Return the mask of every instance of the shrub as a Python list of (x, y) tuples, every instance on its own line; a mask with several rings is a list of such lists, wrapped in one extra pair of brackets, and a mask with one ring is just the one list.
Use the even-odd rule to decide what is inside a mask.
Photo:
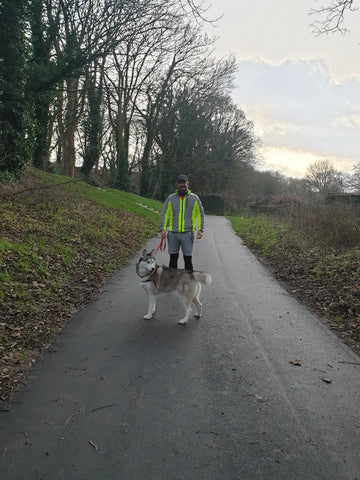
[(203, 205), (204, 209), (207, 214), (216, 215), (224, 215), (224, 199), (222, 195), (218, 194), (211, 194), (209, 195), (201, 195), (200, 198)]
[(290, 218), (290, 222), (294, 230), (296, 230), (301, 238), (308, 243), (323, 249), (333, 249), (342, 251), (360, 244), (360, 233), (359, 210), (354, 206), (341, 203), (335, 203), (333, 204), (322, 204), (307, 206), (303, 206), (294, 211)]

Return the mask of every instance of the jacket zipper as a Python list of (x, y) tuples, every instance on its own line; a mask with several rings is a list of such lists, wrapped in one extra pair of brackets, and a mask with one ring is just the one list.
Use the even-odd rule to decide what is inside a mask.
[(183, 198), (180, 197), (180, 217), (181, 221), (180, 228), (180, 232), (183, 232), (184, 216), (184, 205), (185, 197)]

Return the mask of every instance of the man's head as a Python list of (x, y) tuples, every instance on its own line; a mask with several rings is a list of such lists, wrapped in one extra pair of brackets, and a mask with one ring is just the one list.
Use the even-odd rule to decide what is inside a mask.
[(176, 188), (179, 194), (182, 195), (186, 195), (186, 194), (188, 191), (189, 182), (187, 176), (183, 174), (180, 174), (176, 179)]

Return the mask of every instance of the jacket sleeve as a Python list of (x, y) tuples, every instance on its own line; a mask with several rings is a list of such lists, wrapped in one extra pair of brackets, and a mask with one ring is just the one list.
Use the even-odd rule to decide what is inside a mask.
[(166, 230), (167, 226), (167, 225), (171, 223), (172, 215), (172, 210), (171, 206), (170, 195), (166, 200), (163, 206), (160, 216), (160, 231), (165, 230)]
[(203, 231), (205, 226), (205, 214), (203, 206), (199, 197), (197, 195), (196, 204), (195, 202), (196, 213), (197, 225), (197, 229)]

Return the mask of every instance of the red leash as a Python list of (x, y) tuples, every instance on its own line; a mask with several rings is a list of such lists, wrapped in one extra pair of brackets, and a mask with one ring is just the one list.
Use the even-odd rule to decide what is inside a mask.
[(162, 237), (160, 243), (156, 249), (154, 253), (155, 256), (160, 248), (160, 251), (164, 251), (166, 248), (166, 237)]

